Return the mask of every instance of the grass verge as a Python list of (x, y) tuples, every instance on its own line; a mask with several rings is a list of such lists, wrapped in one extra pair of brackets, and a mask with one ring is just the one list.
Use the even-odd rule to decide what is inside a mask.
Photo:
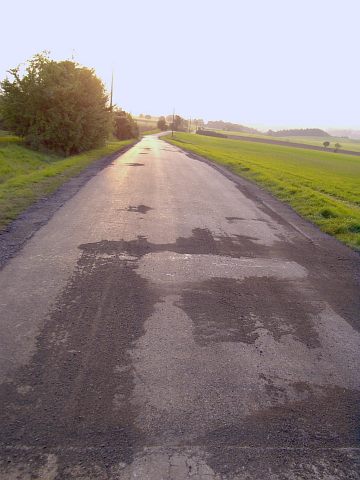
[(93, 162), (101, 158), (111, 154), (134, 142), (133, 140), (108, 142), (106, 146), (77, 155), (65, 158), (33, 151), (12, 140), (7, 142), (3, 140), (0, 144), (0, 230), (2, 229), (33, 203), (39, 199), (52, 193), (70, 178), (76, 175)]
[(152, 130), (142, 131), (140, 135), (141, 137), (146, 135), (150, 135), (158, 133), (162, 132), (161, 131), (160, 129), (154, 129)]
[(0, 145), (3, 143), (21, 143), (21, 138), (17, 136), (16, 136), (11, 133), (7, 131), (0, 130)]
[(324, 152), (282, 146), (208, 137), (198, 135), (182, 133), (178, 133), (173, 137), (167, 136), (162, 138), (180, 147), (198, 154), (220, 164), (225, 166), (232, 171), (255, 182), (269, 190), (278, 198), (292, 207), (301, 215), (315, 224), (323, 231), (334, 236), (344, 243), (356, 250), (360, 250), (360, 158), (342, 154), (335, 154), (330, 155)]

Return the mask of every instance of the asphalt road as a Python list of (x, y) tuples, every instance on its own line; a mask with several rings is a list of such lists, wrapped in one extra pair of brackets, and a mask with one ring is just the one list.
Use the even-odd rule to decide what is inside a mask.
[(148, 136), (97, 174), (53, 215), (50, 219), (0, 271), (0, 436), (1, 450), (0, 479), (153, 480), (232, 480), (359, 479), (360, 319), (359, 256), (326, 236), (258, 188), (243, 180), (236, 181), (154, 136)]

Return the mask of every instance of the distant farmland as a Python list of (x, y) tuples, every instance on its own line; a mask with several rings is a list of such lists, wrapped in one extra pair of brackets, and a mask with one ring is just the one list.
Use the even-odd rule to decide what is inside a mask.
[(167, 138), (172, 143), (210, 159), (227, 167), (237, 174), (248, 178), (265, 187), (280, 199), (293, 207), (297, 212), (317, 225), (325, 232), (335, 236), (340, 240), (355, 249), (360, 250), (360, 158), (355, 156), (274, 145), (228, 139), (207, 137), (199, 135), (180, 133), (176, 133), (175, 139)]
[(331, 151), (334, 150), (336, 142), (340, 144), (342, 149), (347, 150), (351, 150), (356, 152), (360, 152), (360, 140), (356, 140), (347, 138), (329, 136), (329, 137), (296, 136), (272, 136), (265, 134), (250, 134), (245, 132), (241, 132), (220, 130), (216, 130), (217, 132), (222, 133), (229, 136), (242, 136), (258, 138), (264, 139), (277, 140), (287, 142), (301, 143), (304, 144), (318, 146), (323, 147), (323, 142), (328, 141), (331, 143), (327, 150)]

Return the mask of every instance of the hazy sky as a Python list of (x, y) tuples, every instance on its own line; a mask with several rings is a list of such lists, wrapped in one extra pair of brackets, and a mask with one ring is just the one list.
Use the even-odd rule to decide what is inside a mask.
[(4, 78), (7, 69), (21, 63), (41, 50), (50, 50), (54, 59), (75, 58), (79, 63), (93, 67), (109, 88), (112, 68), (115, 76), (114, 100), (120, 106), (133, 113), (169, 114), (174, 106), (180, 115), (232, 121), (262, 127), (341, 127), (360, 128), (360, 0), (98, 0), (18, 0), (14, 2), (0, 0), (1, 32), (0, 78)]

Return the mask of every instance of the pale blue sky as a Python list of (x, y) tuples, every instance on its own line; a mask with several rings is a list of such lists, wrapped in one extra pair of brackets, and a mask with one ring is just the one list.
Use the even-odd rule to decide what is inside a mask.
[(4, 78), (7, 69), (24, 61), (37, 52), (47, 49), (55, 59), (70, 58), (74, 52), (76, 61), (94, 68), (109, 88), (112, 68), (115, 76), (115, 103), (133, 113), (168, 114), (174, 106), (181, 115), (215, 120), (220, 119), (262, 127), (339, 127), (360, 128), (360, 0), (137, 0), (71, 0), (19, 0), (15, 2), (0, 0), (1, 34), (0, 78)]

